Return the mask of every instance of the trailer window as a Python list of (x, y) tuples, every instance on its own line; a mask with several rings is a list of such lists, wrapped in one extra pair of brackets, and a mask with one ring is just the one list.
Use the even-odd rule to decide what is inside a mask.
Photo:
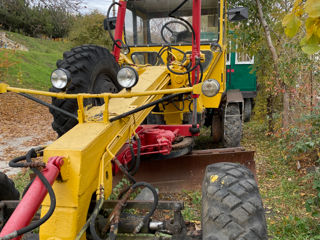
[(239, 64), (254, 64), (254, 57), (249, 55), (249, 54), (242, 52), (241, 53), (237, 52), (236, 53), (236, 62), (234, 63)]

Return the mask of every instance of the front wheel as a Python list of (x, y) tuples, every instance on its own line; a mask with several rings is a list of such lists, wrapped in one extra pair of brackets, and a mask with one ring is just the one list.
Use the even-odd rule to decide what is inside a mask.
[[(15, 185), (13, 181), (7, 177), (7, 175), (1, 172), (0, 173), (0, 201), (7, 200), (19, 200), (20, 195), (19, 191), (15, 188)], [(12, 213), (12, 211), (8, 211), (7, 209), (4, 209), (4, 219), (0, 219), (0, 232), (2, 228), (7, 220), (8, 220)]]
[(218, 163), (207, 166), (202, 186), (202, 222), (203, 240), (236, 240), (240, 239), (253, 240), (263, 240), (268, 239), (267, 232), (267, 226), (262, 201), (259, 192), (258, 187), (253, 175), (250, 170), (240, 164), (230, 163)]
[[(68, 70), (71, 74), (71, 80), (66, 89), (66, 93), (74, 94), (79, 93), (117, 93), (122, 89), (117, 82), (116, 77), (119, 70), (119, 66), (114, 57), (108, 50), (102, 47), (94, 45), (85, 45), (74, 48), (63, 54), (63, 60), (57, 60), (57, 67)], [(52, 125), (53, 129), (61, 136), (72, 128), (78, 123), (76, 119), (71, 118), (55, 110), (49, 109), (54, 118)], [(52, 104), (69, 112), (77, 115), (78, 104), (76, 99), (64, 99), (52, 98)], [(83, 103), (86, 105), (101, 105), (104, 103), (103, 99), (97, 98)], [(49, 89), (52, 92), (58, 92), (63, 91), (53, 87)]]

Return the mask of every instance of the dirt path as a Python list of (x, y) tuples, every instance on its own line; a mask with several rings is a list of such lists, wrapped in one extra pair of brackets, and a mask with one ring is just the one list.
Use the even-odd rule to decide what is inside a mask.
[[(7, 93), (5, 94), (0, 94), (0, 171), (5, 172), (9, 175), (16, 174), (17, 170), (8, 168), (8, 161), (15, 157), (23, 155), (31, 148), (40, 145), (44, 145), (56, 139), (58, 137), (51, 127), (52, 117), (47, 108), (39, 104), (33, 102), (23, 97), (13, 93)], [(40, 97), (41, 99), (49, 102), (51, 100), (46, 97)]]

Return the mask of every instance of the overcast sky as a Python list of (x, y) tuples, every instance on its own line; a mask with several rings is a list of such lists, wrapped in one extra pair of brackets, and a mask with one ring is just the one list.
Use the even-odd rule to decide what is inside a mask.
[(82, 13), (88, 13), (94, 10), (97, 10), (102, 13), (105, 14), (107, 13), (107, 10), (109, 6), (112, 2), (112, 0), (85, 0), (85, 7), (82, 9), (81, 10)]

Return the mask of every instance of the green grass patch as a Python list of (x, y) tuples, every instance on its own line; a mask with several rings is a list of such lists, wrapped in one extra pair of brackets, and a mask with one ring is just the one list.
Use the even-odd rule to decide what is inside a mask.
[(305, 204), (306, 200), (313, 194), (312, 185), (308, 179), (308, 177), (297, 171), (295, 162), (288, 162), (283, 154), (281, 144), (279, 144), (279, 138), (275, 138), (267, 135), (265, 128), (266, 124), (262, 124), (256, 121), (252, 121), (244, 125), (244, 135), (242, 145), (248, 150), (255, 150), (255, 162), (256, 160), (260, 192), (266, 209), (266, 216), (268, 224), (268, 231), (271, 239), (284, 240), (313, 240), (320, 239), (320, 219), (313, 216), (306, 211)]
[(63, 52), (68, 50), (71, 48), (71, 44), (67, 42), (56, 42), (52, 40), (33, 38), (15, 33), (7, 32), (7, 37), (10, 39), (27, 47), (30, 51), (25, 51), (0, 49), (0, 59), (1, 57), (0, 66), (1, 66), (0, 71), (1, 81), (8, 83), (10, 86), (23, 87), (46, 90), (50, 87), (50, 74), (56, 67), (56, 61), (62, 58)]
[(15, 186), (20, 193), (20, 197), (22, 197), (22, 194), (26, 186), (29, 184), (30, 180), (30, 176), (31, 170), (27, 171), (23, 171), (17, 174), (13, 179)]

